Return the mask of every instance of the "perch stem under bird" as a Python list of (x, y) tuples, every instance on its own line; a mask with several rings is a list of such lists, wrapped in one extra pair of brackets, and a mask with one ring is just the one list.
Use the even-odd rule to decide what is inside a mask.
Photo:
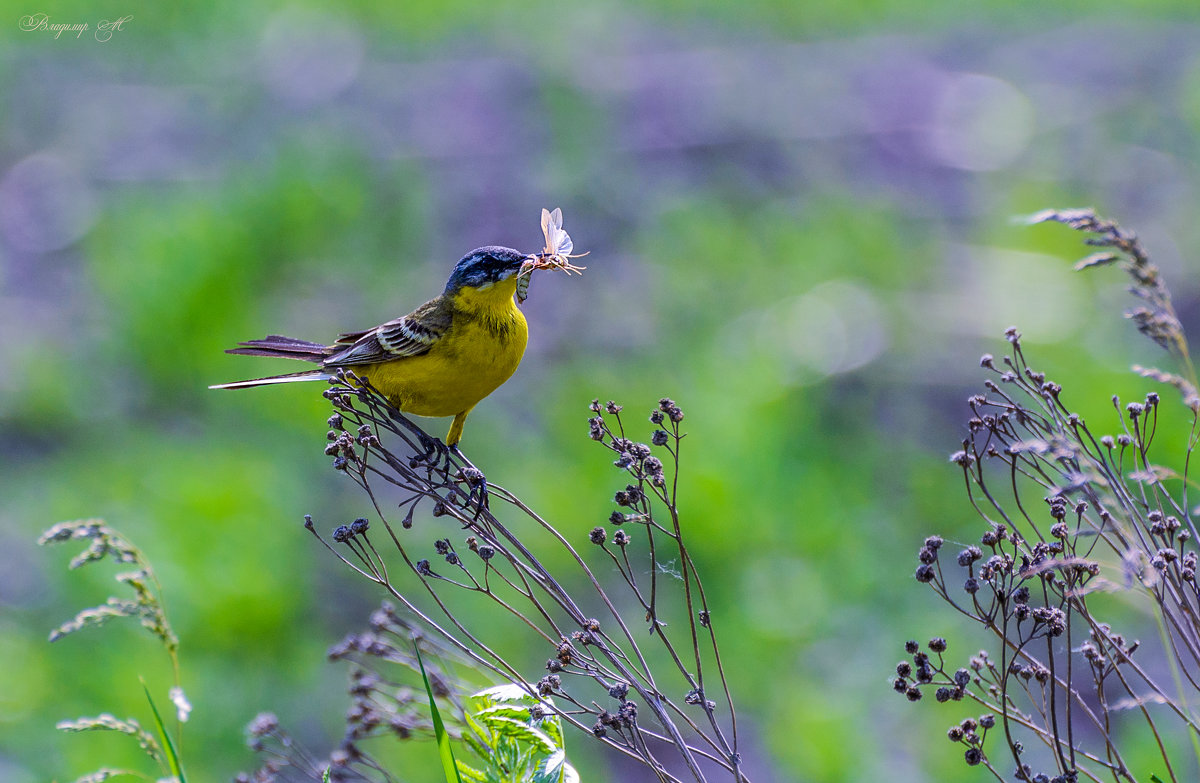
[(545, 268), (580, 274), (583, 268), (571, 264), (573, 243), (562, 227), (561, 210), (542, 211), (543, 251), (532, 255), (502, 246), (479, 247), (462, 257), (455, 266), (442, 293), (408, 314), (366, 330), (341, 334), (331, 345), (277, 335), (244, 342), (226, 353), (302, 360), (318, 365), (316, 369), (210, 386), (215, 389), (245, 388), (282, 383), (329, 380), (342, 369), (366, 380), (401, 412), (422, 416), (454, 417), (446, 438), (446, 446), (455, 447), (461, 438), (466, 417), (477, 404), (512, 376), (521, 361), (528, 339), (528, 325), (517, 304), (525, 299), (531, 273)]

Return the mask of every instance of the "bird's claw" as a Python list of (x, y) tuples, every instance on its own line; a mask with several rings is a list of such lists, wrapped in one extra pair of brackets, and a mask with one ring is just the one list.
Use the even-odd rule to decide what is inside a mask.
[(451, 466), (451, 455), (452, 447), (447, 447), (441, 440), (418, 431), (422, 452), (413, 456), (411, 462), (413, 467), (422, 464), (426, 465), (432, 470), (437, 470), (448, 475)]

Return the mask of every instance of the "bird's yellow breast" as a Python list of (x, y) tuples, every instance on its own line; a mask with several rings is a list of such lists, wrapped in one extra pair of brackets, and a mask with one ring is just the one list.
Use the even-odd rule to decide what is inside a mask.
[(521, 360), (528, 340), (527, 322), (513, 300), (517, 280), (509, 279), (483, 289), (463, 288), (451, 296), (452, 320), (445, 334), (423, 355), (398, 359), (364, 367), (359, 373), (368, 377), (373, 385), (403, 411), (422, 416), (438, 417), (456, 415), (467, 411), (511, 377)]

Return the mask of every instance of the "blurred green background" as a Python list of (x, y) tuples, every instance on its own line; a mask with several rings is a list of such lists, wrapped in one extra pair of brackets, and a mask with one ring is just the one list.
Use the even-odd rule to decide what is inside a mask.
[[(712, 598), (741, 719), (747, 768), (757, 782), (974, 779), (942, 732), (969, 710), (905, 702), (890, 691), (889, 675), (906, 639), (945, 635), (963, 660), (981, 644), (910, 578), (920, 540), (933, 531), (962, 542), (979, 535), (948, 456), (965, 433), (966, 397), (980, 388), (979, 353), (1003, 353), (1002, 329), (1018, 324), (1036, 366), (1051, 371), (1077, 409), (1102, 422), (1112, 394), (1139, 396), (1149, 387), (1125, 368), (1164, 361), (1121, 320), (1124, 282), (1115, 271), (1076, 276), (1067, 263), (1085, 253), (1071, 231), (1012, 220), (1049, 206), (1093, 206), (1138, 231), (1168, 278), (1186, 324), (1196, 325), (1200, 108), (1200, 20), (1194, 0), (969, 3), (611, 0), (583, 5), (454, 3), (0, 3), (0, 660), (0, 780), (69, 780), (100, 765), (136, 763), (124, 737), (60, 735), (56, 720), (107, 711), (148, 721), (137, 675), (163, 693), (170, 675), (155, 642), (136, 628), (113, 627), (46, 644), (49, 629), (109, 594), (110, 572), (66, 573), (67, 551), (37, 549), (36, 534), (57, 520), (101, 516), (133, 538), (157, 566), (181, 641), (184, 684), (195, 706), (183, 749), (195, 780), (219, 780), (254, 766), (241, 726), (268, 708), (317, 750), (340, 737), (345, 668), (323, 662), (326, 647), (362, 625), (381, 596), (337, 566), (300, 526), (306, 512), (329, 526), (370, 512), (364, 500), (322, 455), (327, 407), (314, 386), (213, 393), (206, 384), (295, 369), (221, 353), (235, 342), (272, 332), (319, 340), (398, 316), (437, 293), (456, 258), (482, 243), (539, 248), (538, 210), (561, 205), (577, 248), (591, 251), (583, 278), (539, 275), (525, 306), (532, 337), (521, 371), (473, 413), (463, 446), (476, 463), (580, 541), (608, 516), (620, 478), (586, 433), (589, 400), (616, 398), (637, 422), (666, 394), (686, 410), (683, 517)], [(584, 738), (571, 738), (587, 781), (643, 779), (586, 752)], [(20, 29), (19, 18), (32, 12), (93, 27), (80, 37)], [(436, 780), (431, 747), (406, 748), (407, 780)], [(93, 37), (97, 20), (132, 16), (106, 43)], [(430, 540), (442, 534), (427, 516), (417, 526)], [(547, 654), (529, 651), (531, 679)]]

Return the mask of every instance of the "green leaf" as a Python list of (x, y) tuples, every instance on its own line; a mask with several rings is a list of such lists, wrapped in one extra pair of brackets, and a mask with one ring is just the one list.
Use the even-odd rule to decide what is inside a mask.
[(436, 704), (433, 690), (426, 671), (417, 641), (413, 639), (413, 644), (422, 677), (428, 696), (435, 736), (443, 771), (448, 783), (462, 783), (462, 779), (459, 773), (450, 742), (450, 738)]
[(528, 716), (524, 720), (511, 718), (501, 715), (481, 716), (482, 721), (487, 728), (497, 735), (514, 741), (522, 745), (527, 745), (540, 754), (551, 754), (558, 750), (551, 738), (539, 729), (528, 724)]
[(530, 783), (561, 783), (563, 776), (563, 769), (566, 763), (565, 751), (558, 750), (542, 758), (535, 769)]
[(556, 715), (549, 715), (534, 723), (550, 737), (556, 747), (565, 749), (565, 738), (562, 729), (560, 718)]
[(503, 704), (480, 708), (474, 714), (484, 720), (491, 716), (498, 716), (520, 721), (527, 722), (531, 719), (530, 716), (529, 708), (525, 706), (516, 706)]
[(485, 751), (478, 754), (485, 763), (484, 778), (487, 783), (514, 783), (579, 783), (579, 774), (566, 760), (561, 723), (557, 716), (552, 715), (534, 720), (529, 709), (542, 702), (517, 685), (509, 684), (486, 689), (468, 697), (467, 723), (475, 740), (472, 746), (485, 745)]
[(535, 701), (526, 690), (517, 685), (509, 683), (500, 685), (477, 692), (471, 698), (484, 700), (492, 704), (499, 703), (522, 703), (531, 704)]
[(457, 767), (461, 779), (466, 783), (486, 783), (487, 777), (485, 773), (470, 766), (458, 760)]

